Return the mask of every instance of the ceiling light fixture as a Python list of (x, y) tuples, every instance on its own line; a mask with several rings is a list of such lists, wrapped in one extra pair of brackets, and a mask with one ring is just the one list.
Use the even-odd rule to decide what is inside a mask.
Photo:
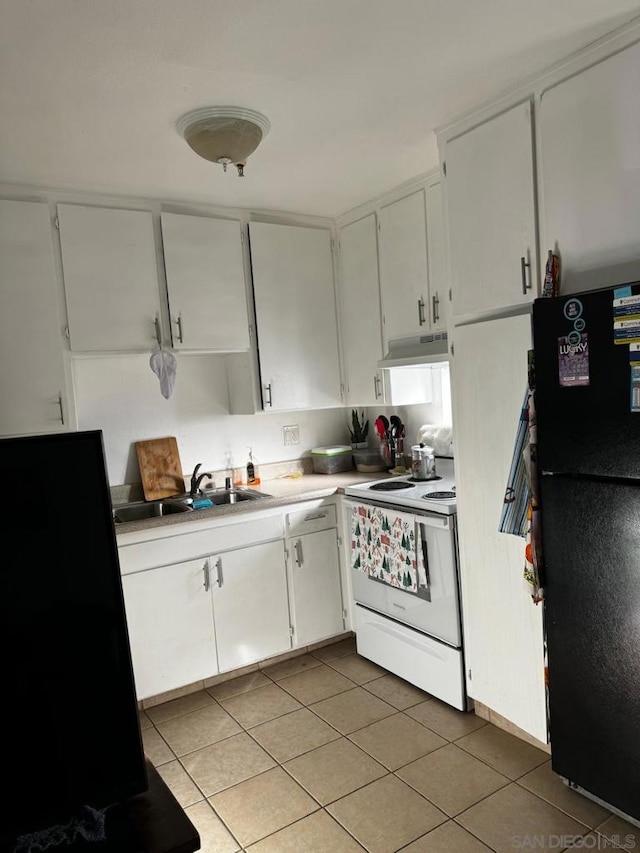
[(222, 164), (225, 173), (229, 164), (237, 166), (239, 178), (243, 176), (247, 158), (254, 152), (270, 128), (270, 123), (265, 116), (253, 110), (232, 106), (230, 107), (206, 107), (191, 111), (181, 117), (176, 124), (178, 132), (198, 155), (209, 161)]

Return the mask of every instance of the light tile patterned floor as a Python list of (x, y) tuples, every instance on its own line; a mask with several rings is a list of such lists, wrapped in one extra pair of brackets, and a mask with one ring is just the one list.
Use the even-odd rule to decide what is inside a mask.
[(616, 837), (621, 849), (640, 849), (640, 831), (564, 786), (551, 770), (548, 755), (471, 714), (460, 713), (357, 655), (351, 639), (140, 712), (145, 750), (200, 833), (203, 853), (396, 853), (505, 853), (525, 849), (563, 850), (558, 839), (580, 837), (584, 849), (612, 849)]

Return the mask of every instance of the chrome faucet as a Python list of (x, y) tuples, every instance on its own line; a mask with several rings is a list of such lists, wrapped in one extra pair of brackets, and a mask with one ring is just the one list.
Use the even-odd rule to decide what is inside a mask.
[(190, 490), (190, 495), (192, 498), (196, 496), (200, 490), (200, 485), (203, 479), (212, 477), (212, 474), (207, 472), (200, 474), (197, 473), (201, 467), (201, 463), (198, 463), (195, 467), (191, 477)]

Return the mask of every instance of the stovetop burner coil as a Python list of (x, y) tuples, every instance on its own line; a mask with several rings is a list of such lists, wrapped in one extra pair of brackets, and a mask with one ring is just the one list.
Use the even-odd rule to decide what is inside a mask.
[(453, 491), (434, 491), (422, 496), (426, 500), (443, 500), (452, 499), (456, 498), (456, 493)]
[(383, 481), (372, 484), (368, 489), (382, 491), (394, 491), (415, 488), (415, 484), (405, 481)]

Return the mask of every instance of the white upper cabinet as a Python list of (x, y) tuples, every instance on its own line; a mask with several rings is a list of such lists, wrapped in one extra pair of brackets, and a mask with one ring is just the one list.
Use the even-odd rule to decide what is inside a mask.
[(449, 311), (449, 288), (447, 256), (442, 199), (442, 190), (440, 181), (427, 186), (425, 190), (426, 198), (428, 269), (430, 304), (430, 324), (433, 329), (446, 329)]
[(160, 307), (155, 238), (151, 212), (59, 204), (58, 214), (71, 347), (72, 351), (149, 351), (156, 344)]
[(348, 404), (355, 407), (377, 405), (384, 403), (382, 376), (377, 363), (383, 356), (382, 347), (379, 279), (376, 214), (372, 213), (341, 228), (339, 234), (340, 319), (343, 360)]
[(227, 352), (247, 350), (250, 344), (240, 222), (236, 221), (162, 212), (161, 218), (163, 245), (173, 343), (174, 348), (179, 350), (192, 349)]
[(455, 319), (471, 315), (485, 314), (532, 301), (536, 296), (536, 230), (532, 114), (531, 104), (528, 100), (446, 143), (446, 183), (452, 294), (452, 313)]
[(390, 340), (420, 335), (428, 331), (430, 327), (429, 306), (429, 293), (425, 191), (420, 189), (404, 197), (381, 207), (379, 212), (380, 238), (380, 276), (383, 322), (383, 337), (386, 350)]
[(640, 88), (639, 84), (640, 44), (636, 44), (560, 83), (542, 94), (540, 110), (545, 249), (559, 248), (562, 264), (562, 293), (608, 286), (640, 279)]
[(264, 409), (268, 411), (275, 410), (322, 408), (342, 405), (341, 397), (331, 238), (329, 230), (267, 223), (249, 223), (252, 270), (255, 298), (258, 347)]
[(47, 432), (64, 430), (68, 425), (62, 322), (56, 284), (51, 225), (48, 205), (43, 203), (0, 200), (0, 435)]

